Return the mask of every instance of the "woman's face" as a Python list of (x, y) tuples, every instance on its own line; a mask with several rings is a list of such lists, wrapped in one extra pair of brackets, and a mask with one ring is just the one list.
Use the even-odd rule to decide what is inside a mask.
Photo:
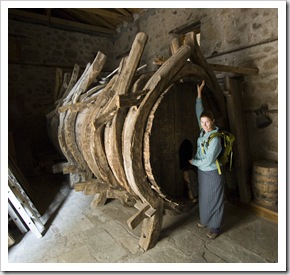
[(200, 120), (201, 126), (206, 133), (212, 131), (214, 128), (214, 120), (211, 119), (207, 117), (201, 117)]

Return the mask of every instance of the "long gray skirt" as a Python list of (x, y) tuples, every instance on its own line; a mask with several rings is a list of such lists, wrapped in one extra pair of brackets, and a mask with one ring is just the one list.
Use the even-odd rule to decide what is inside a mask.
[(224, 176), (218, 174), (218, 170), (208, 171), (202, 171), (198, 168), (199, 195), (199, 206), (200, 222), (205, 225), (211, 228), (220, 228), (223, 216), (224, 208)]

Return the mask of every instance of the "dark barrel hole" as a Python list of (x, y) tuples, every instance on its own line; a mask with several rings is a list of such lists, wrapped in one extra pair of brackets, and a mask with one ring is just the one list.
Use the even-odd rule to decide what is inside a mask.
[(193, 151), (193, 146), (190, 140), (186, 139), (181, 143), (179, 150), (179, 167), (181, 170), (188, 169), (190, 166), (189, 161), (192, 157)]

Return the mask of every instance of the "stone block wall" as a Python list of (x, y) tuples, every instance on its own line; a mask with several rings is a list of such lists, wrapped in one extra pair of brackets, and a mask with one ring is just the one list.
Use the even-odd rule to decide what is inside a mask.
[[(278, 160), (278, 35), (278, 9), (239, 8), (233, 9), (228, 8), (216, 9), (180, 9), (150, 9), (131, 25), (126, 25), (121, 29), (114, 45), (116, 56), (120, 56), (129, 49), (136, 33), (140, 31), (147, 33), (149, 37), (143, 55), (142, 64), (147, 64), (147, 70), (154, 70), (158, 67), (152, 63), (156, 56), (170, 57), (170, 42), (178, 35), (169, 32), (189, 22), (200, 22), (201, 50), (209, 63), (245, 67), (255, 67), (259, 69), (259, 74), (243, 76), (243, 106), (248, 133), (252, 161), (263, 158)], [(260, 129), (256, 128), (256, 115), (254, 111), (264, 103), (268, 104), (270, 117), (273, 122), (268, 127)], [(217, 72), (217, 77), (223, 79), (226, 73)], [(227, 73), (231, 76), (238, 76)]]
[[(32, 147), (32, 155), (47, 150), (47, 139), (45, 121), (45, 115), (55, 107), (53, 98), (55, 81), (55, 71), (57, 67), (62, 68), (64, 72), (71, 72), (75, 63), (80, 65), (83, 70), (88, 62), (92, 62), (96, 54), (100, 50), (107, 56), (107, 60), (104, 71), (111, 72), (118, 66), (122, 57), (127, 54), (137, 33), (141, 31), (148, 34), (148, 39), (140, 65), (147, 64), (146, 71), (159, 69), (153, 62), (155, 56), (163, 56), (167, 59), (170, 55), (170, 42), (178, 35), (169, 32), (189, 22), (200, 22), (201, 49), (208, 62), (217, 64), (247, 67), (258, 67), (259, 74), (243, 76), (243, 106), (248, 133), (251, 155), (253, 160), (264, 158), (278, 160), (278, 40), (278, 9), (209, 9), (188, 9), (184, 8), (176, 9), (160, 9), (149, 9), (139, 16), (135, 16), (135, 21), (120, 27), (118, 35), (114, 38), (102, 37), (86, 34), (55, 29), (47, 26), (9, 20), (9, 130), (15, 132), (16, 139), (22, 139), (27, 140), (21, 150), (28, 146)], [(268, 104), (270, 110), (269, 115), (273, 122), (268, 127), (261, 129), (256, 128), (256, 115), (254, 111), (264, 103)], [(221, 79), (227, 74), (218, 72), (217, 76)], [(34, 155), (30, 159), (33, 163)]]
[(80, 75), (87, 64), (93, 61), (98, 51), (102, 52), (108, 57), (103, 71), (108, 73), (115, 69), (114, 65), (113, 50), (113, 38), (96, 36), (87, 34), (56, 29), (48, 26), (26, 23), (13, 20), (9, 20), (8, 26), (9, 60), (8, 68), (9, 72), (8, 89), (9, 105), (8, 109), (9, 113), (9, 129), (12, 133), (16, 155), (19, 160), (19, 165), (26, 171), (31, 174), (44, 154), (48, 154), (54, 150), (48, 138), (46, 128), (46, 115), (55, 108), (54, 96), (56, 73), (56, 68), (61, 68), (65, 74), (67, 72), (71, 73), (75, 64), (80, 66)]

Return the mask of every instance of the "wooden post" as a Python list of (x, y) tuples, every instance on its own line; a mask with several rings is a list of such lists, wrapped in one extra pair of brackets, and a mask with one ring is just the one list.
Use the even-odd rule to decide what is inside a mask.
[(225, 83), (225, 88), (228, 92), (226, 98), (231, 108), (228, 109), (228, 114), (230, 127), (230, 131), (236, 136), (236, 139), (234, 149), (234, 156), (235, 166), (237, 174), (237, 178), (239, 189), (240, 198), (242, 202), (246, 203), (251, 200), (251, 191), (249, 186), (250, 178), (250, 172), (249, 149), (248, 140), (245, 121), (242, 106), (242, 92), (239, 79), (229, 78), (231, 77), (226, 76), (224, 81)]
[(139, 245), (140, 247), (146, 251), (151, 248), (155, 246), (158, 241), (160, 234), (162, 226), (163, 218), (164, 204), (163, 200), (159, 197), (157, 204), (156, 212), (150, 217), (144, 219), (142, 225), (142, 231), (140, 236)]
[(170, 48), (171, 52), (172, 56), (173, 55), (177, 52), (180, 47), (180, 44), (178, 38), (174, 38), (171, 42)]

